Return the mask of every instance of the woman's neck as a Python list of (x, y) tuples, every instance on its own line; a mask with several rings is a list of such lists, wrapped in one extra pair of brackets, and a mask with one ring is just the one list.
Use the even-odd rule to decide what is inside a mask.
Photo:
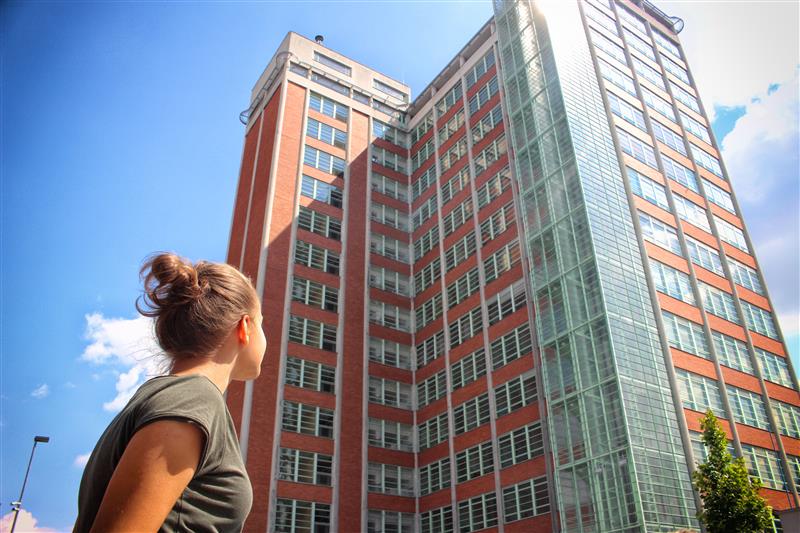
[(198, 358), (194, 359), (186, 359), (174, 362), (170, 375), (184, 376), (185, 375), (202, 375), (206, 377), (224, 394), (230, 382), (230, 378), (232, 369), (229, 365), (217, 363), (214, 359), (208, 358)]

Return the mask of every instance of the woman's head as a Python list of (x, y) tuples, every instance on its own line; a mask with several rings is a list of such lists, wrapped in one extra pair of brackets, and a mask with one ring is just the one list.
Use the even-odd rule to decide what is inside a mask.
[[(143, 294), (136, 302), (137, 310), (142, 314), (155, 319), (155, 331), (160, 346), (174, 360), (208, 356), (218, 350), (246, 316), (253, 322), (256, 316), (260, 316), (260, 301), (250, 280), (235, 268), (226, 264), (201, 261), (194, 264), (172, 253), (158, 253), (151, 256), (144, 262), (140, 273), (144, 283)], [(260, 330), (261, 326), (259, 321), (253, 325)]]

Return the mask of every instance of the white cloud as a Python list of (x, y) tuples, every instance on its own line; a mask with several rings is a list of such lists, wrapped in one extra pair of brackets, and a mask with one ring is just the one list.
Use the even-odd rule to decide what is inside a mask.
[(50, 391), (48, 384), (42, 384), (31, 392), (31, 396), (36, 399), (42, 399), (48, 396)]
[[(21, 508), (14, 531), (29, 533), (57, 533), (57, 530), (52, 528), (37, 526), (38, 520), (28, 511)], [(13, 521), (13, 512), (9, 512), (0, 519), (0, 532), (5, 532), (10, 531), (11, 525)]]
[(799, 10), (797, 2), (761, 1), (690, 1), (665, 1), (657, 1), (658, 6), (668, 14), (682, 18), (686, 26), (680, 37), (701, 96), (713, 120), (714, 105), (729, 106), (744, 105), (774, 82), (788, 78), (800, 60), (798, 45), (798, 23)]
[(82, 468), (86, 465), (90, 457), (91, 453), (86, 453), (88, 454), (83, 454), (76, 456), (74, 460), (73, 465), (77, 467)]
[(152, 319), (145, 317), (138, 317), (133, 319), (107, 318), (100, 313), (86, 315), (86, 327), (85, 338), (90, 341), (80, 358), (95, 365), (112, 365), (123, 370), (117, 374), (116, 397), (102, 405), (105, 410), (113, 412), (120, 410), (145, 380), (150, 377), (161, 374), (164, 365), (160, 349), (155, 338)]
[(797, 181), (798, 153), (798, 78), (796, 68), (792, 79), (780, 79), (778, 89), (768, 95), (766, 85), (755, 95), (757, 99), (747, 104), (745, 113), (722, 142), (723, 157), (728, 167), (737, 195), (744, 203), (766, 207), (777, 189), (784, 190)]

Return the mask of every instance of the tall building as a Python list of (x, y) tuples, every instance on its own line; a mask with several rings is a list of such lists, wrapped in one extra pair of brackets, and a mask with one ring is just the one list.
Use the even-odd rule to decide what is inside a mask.
[(698, 419), (709, 408), (721, 419), (734, 451), (764, 483), (763, 494), (778, 511), (797, 507), (800, 482), (800, 398), (797, 380), (725, 168), (677, 35), (683, 25), (645, 0), (588, 0), (579, 3), (495, 0), (495, 14), (413, 102), (407, 86), (309, 39), (289, 33), (254, 87), (250, 107), (241, 117), (247, 129), (227, 260), (256, 279), (263, 303), (268, 348), (260, 379), (230, 388), (227, 396), (256, 495), (246, 531), (339, 532), (556, 531), (668, 531), (698, 526), (690, 474), (703, 456)]

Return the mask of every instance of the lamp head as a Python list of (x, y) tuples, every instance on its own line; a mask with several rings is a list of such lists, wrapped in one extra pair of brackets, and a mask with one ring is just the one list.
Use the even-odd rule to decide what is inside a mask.
[(49, 437), (45, 436), (35, 436), (34, 439), (35, 442), (40, 443), (38, 442), (44, 443), (48, 443), (50, 439)]

